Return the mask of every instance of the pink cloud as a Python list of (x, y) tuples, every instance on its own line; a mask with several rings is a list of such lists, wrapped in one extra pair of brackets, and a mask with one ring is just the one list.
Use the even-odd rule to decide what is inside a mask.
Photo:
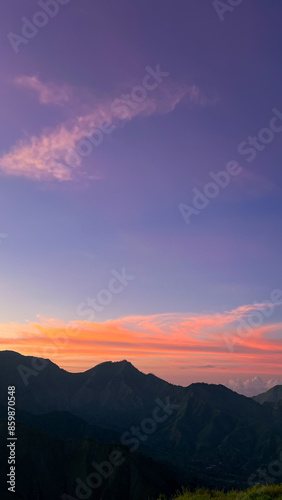
[[(25, 354), (50, 358), (64, 367), (72, 366), (74, 371), (90, 368), (94, 364), (107, 360), (129, 359), (145, 372), (149, 366), (157, 367), (156, 373), (167, 375), (187, 366), (190, 374), (200, 377), (203, 370), (211, 375), (229, 372), (235, 374), (248, 373), (252, 377), (262, 374), (276, 373), (276, 377), (282, 376), (281, 359), (282, 350), (281, 341), (275, 334), (281, 332), (281, 323), (263, 324), (257, 328), (248, 336), (238, 337), (236, 322), (250, 311), (260, 309), (261, 305), (242, 306), (236, 309), (222, 313), (204, 314), (165, 314), (146, 316), (131, 316), (100, 323), (80, 320), (66, 323), (56, 319), (43, 320), (23, 325), (13, 324), (0, 325), (0, 336), (2, 349), (14, 349)], [(232, 353), (228, 350), (224, 336), (226, 332), (236, 341), (236, 348)]]
[(37, 76), (20, 76), (13, 81), (17, 86), (29, 89), (34, 91), (38, 94), (39, 102), (42, 104), (49, 104), (62, 105), (68, 102), (71, 98), (73, 93), (71, 88), (69, 86), (65, 85), (60, 86), (53, 83), (44, 84), (39, 80)]
[[(95, 115), (92, 116), (80, 117), (60, 125), (55, 130), (44, 130), (42, 134), (38, 136), (33, 136), (27, 140), (21, 140), (11, 149), (9, 153), (3, 155), (0, 159), (0, 169), (5, 175), (22, 176), (39, 181), (48, 181), (53, 180), (68, 181), (74, 179), (78, 172), (74, 172), (68, 165), (66, 160), (69, 149), (75, 148), (76, 143), (84, 137), (84, 127), (88, 127), (91, 123), (95, 122)], [(82, 158), (78, 158), (77, 171), (82, 163)], [(96, 117), (98, 120), (98, 113)]]
[[(147, 92), (145, 98), (128, 106), (121, 98), (99, 101), (86, 92), (81, 92), (81, 100), (79, 105), (78, 91), (65, 85), (61, 87), (54, 84), (44, 84), (36, 77), (23, 76), (16, 79), (17, 85), (36, 91), (42, 104), (67, 104), (73, 117), (62, 123), (53, 129), (44, 129), (40, 135), (20, 140), (6, 153), (0, 159), (0, 170), (4, 175), (23, 176), (38, 181), (50, 181), (54, 180), (65, 181), (75, 180), (82, 173), (81, 168), (86, 155), (77, 153), (77, 146), (79, 142), (88, 140), (87, 135), (91, 136), (94, 129), (100, 129), (106, 121), (109, 127), (115, 128), (137, 116), (149, 116), (155, 114), (163, 114), (172, 112), (180, 101), (187, 100), (193, 104), (202, 104), (202, 97), (200, 91), (194, 86), (178, 84), (171, 82), (164, 82), (151, 94)], [(70, 164), (68, 160), (70, 150), (75, 156), (75, 161)], [(97, 146), (94, 139), (94, 145), (88, 142), (88, 148)], [(101, 136), (101, 129), (97, 136)], [(106, 133), (102, 132), (102, 139)], [(77, 108), (81, 108), (78, 114)], [(89, 177), (93, 178), (90, 173)]]

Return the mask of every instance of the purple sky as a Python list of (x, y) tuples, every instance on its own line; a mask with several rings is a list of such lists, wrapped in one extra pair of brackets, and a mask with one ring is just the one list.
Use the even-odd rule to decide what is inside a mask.
[[(136, 2), (107, 0), (100, 2), (70, 0), (52, 17), (46, 16), (46, 25), (35, 32), (23, 31), (23, 17), (45, 22), (37, 13), (42, 9), (37, 2), (15, 0), (6, 4), (0, 20), (2, 48), (0, 86), (1, 99), (0, 200), (1, 242), (1, 323), (23, 325), (38, 318), (56, 318), (64, 322), (92, 319), (78, 314), (78, 306), (108, 287), (113, 271), (120, 272), (124, 268), (134, 279), (100, 311), (96, 311), (95, 321), (102, 322), (124, 317), (170, 314), (219, 314), (250, 304), (267, 301), (273, 290), (282, 288), (281, 248), (282, 168), (281, 23), (282, 7), (280, 2), (265, 0), (244, 0), (236, 7), (225, 10), (222, 21), (211, 0), (161, 0)], [(226, 165), (232, 159), (239, 164), (240, 174), (232, 176), (226, 189), (221, 188), (205, 209), (190, 217), (187, 225), (179, 209), (180, 203), (192, 207), (195, 187), (202, 192), (211, 179), (208, 172), (226, 171)], [(256, 375), (282, 376), (281, 370), (270, 371), (258, 366)], [(282, 307), (276, 307), (268, 322), (280, 324)], [(265, 139), (256, 146), (247, 146), (251, 136)], [(241, 143), (241, 149), (254, 148), (247, 154), (237, 152)], [(281, 345), (281, 331), (278, 327), (276, 341)], [(163, 76), (153, 76), (158, 66)], [(277, 128), (269, 134), (270, 121)], [(85, 131), (94, 142), (90, 148)], [(74, 163), (68, 165), (71, 150)], [(23, 33), (31, 38), (20, 39)]]

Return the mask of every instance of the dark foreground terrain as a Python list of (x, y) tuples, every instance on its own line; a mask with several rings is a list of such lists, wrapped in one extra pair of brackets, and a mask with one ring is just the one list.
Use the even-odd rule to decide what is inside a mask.
[[(116, 363), (106, 362), (84, 373), (74, 374), (66, 372), (48, 360), (35, 360), (10, 351), (0, 352), (0, 426), (1, 448), (0, 455), (1, 499), (11, 498), (25, 500), (74, 499), (133, 500), (157, 499), (162, 491), (168, 498), (182, 485), (192, 490), (199, 486), (227, 491), (238, 488), (244, 489), (258, 482), (282, 482), (282, 411), (281, 388), (274, 388), (271, 393), (254, 398), (243, 397), (221, 385), (193, 384), (187, 387), (174, 386), (152, 375), (144, 375), (126, 361)], [(7, 454), (7, 386), (16, 386), (17, 452), (16, 493), (6, 494)]]
[[(248, 489), (244, 491), (239, 491), (233, 490), (227, 493), (221, 491), (202, 489), (204, 488), (199, 489), (194, 492), (184, 491), (180, 495), (180, 493), (173, 496), (173, 500), (207, 500), (211, 499), (218, 500), (270, 500), (274, 499), (278, 500), (282, 500), (282, 485), (277, 485), (273, 486), (269, 485), (267, 486), (259, 486)], [(159, 500), (163, 500), (163, 498), (160, 497)]]

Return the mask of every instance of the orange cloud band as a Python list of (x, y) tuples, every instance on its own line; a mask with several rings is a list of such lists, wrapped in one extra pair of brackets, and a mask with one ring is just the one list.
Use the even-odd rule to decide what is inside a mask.
[[(165, 378), (169, 378), (169, 374), (184, 368), (189, 368), (192, 377), (207, 371), (211, 374), (243, 373), (254, 374), (282, 374), (281, 357), (282, 353), (281, 332), (282, 323), (264, 324), (242, 335), (238, 335), (237, 320), (248, 313), (251, 306), (254, 310), (257, 305), (240, 307), (236, 310), (222, 314), (198, 315), (165, 314), (161, 315), (127, 317), (98, 323), (83, 321), (77, 321), (66, 324), (56, 319), (43, 320), (39, 323), (1, 325), (0, 333), (1, 349), (15, 350), (26, 355), (49, 358), (60, 366), (71, 371), (84, 371), (103, 361), (127, 359), (144, 372), (153, 371)], [(225, 338), (227, 334), (234, 344), (231, 352)]]

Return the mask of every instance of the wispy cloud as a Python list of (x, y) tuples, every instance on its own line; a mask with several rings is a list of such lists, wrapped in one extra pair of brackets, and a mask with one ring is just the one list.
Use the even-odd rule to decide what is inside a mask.
[(145, 370), (149, 362), (164, 372), (168, 372), (173, 365), (174, 369), (185, 366), (200, 377), (203, 369), (205, 372), (226, 374), (226, 369), (231, 373), (267, 374), (275, 373), (282, 376), (281, 360), (282, 350), (280, 333), (282, 324), (276, 323), (261, 326), (255, 329), (251, 336), (241, 339), (235, 352), (230, 353), (226, 347), (223, 337), (224, 332), (236, 333), (236, 321), (256, 306), (246, 305), (225, 313), (203, 314), (164, 314), (148, 316), (131, 316), (99, 323), (87, 321), (74, 321), (67, 324), (56, 319), (44, 320), (24, 325), (0, 325), (2, 349), (14, 349), (25, 354), (50, 357), (64, 367), (71, 367), (76, 371), (89, 368), (94, 364), (107, 360), (117, 360), (127, 358)]
[(11, 150), (11, 151), (0, 158), (0, 169), (5, 175), (21, 176), (40, 181), (46, 181), (55, 180), (66, 181), (73, 180), (79, 172), (79, 164), (78, 171), (75, 172), (69, 168), (66, 162), (66, 158), (68, 150), (75, 147), (76, 143), (84, 137), (84, 129), (88, 127), (98, 119), (99, 113), (87, 116), (80, 117), (60, 125), (55, 130), (44, 130), (42, 134), (38, 136), (33, 136), (27, 140), (20, 140)]
[(78, 91), (67, 86), (60, 87), (54, 83), (48, 84), (43, 83), (35, 76), (22, 76), (16, 79), (17, 85), (36, 91), (41, 104), (49, 104), (66, 105), (66, 109), (73, 117), (60, 124), (54, 129), (44, 129), (40, 135), (19, 140), (11, 149), (0, 158), (0, 170), (4, 175), (23, 176), (38, 181), (50, 181), (54, 180), (67, 181), (77, 179), (82, 173), (83, 155), (77, 158), (75, 167), (70, 168), (67, 161), (68, 151), (73, 150), (81, 140), (85, 139), (89, 133), (95, 129), (99, 129), (106, 122), (115, 128), (137, 116), (150, 116), (154, 114), (164, 114), (172, 112), (180, 102), (189, 103), (193, 105), (200, 105), (204, 104), (204, 98), (198, 88), (192, 85), (179, 84), (172, 82), (164, 82), (153, 92), (147, 92), (145, 97), (128, 105), (120, 98), (98, 100), (86, 92), (81, 92), (81, 102), (79, 103)]
[(41, 82), (37, 76), (21, 76), (16, 78), (15, 78), (14, 82), (17, 86), (32, 90), (37, 93), (38, 97), (40, 103), (46, 105), (51, 104), (60, 105), (60, 106), (69, 102), (73, 94), (73, 90), (67, 85), (58, 85), (54, 83), (45, 83)]

